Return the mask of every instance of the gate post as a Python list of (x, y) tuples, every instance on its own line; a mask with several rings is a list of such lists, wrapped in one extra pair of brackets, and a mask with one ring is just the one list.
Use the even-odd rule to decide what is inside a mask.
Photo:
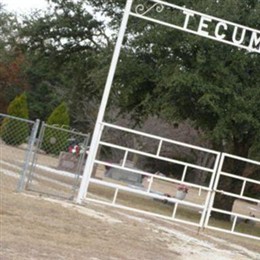
[(23, 168), (21, 172), (21, 175), (18, 183), (17, 190), (18, 192), (22, 192), (24, 189), (25, 185), (25, 181), (29, 166), (33, 153), (33, 147), (35, 143), (36, 137), (38, 130), (40, 122), (40, 121), (41, 120), (37, 119), (34, 124), (32, 129), (28, 144), (28, 148), (25, 157)]
[(205, 219), (203, 223), (203, 228), (207, 227), (209, 219), (211, 215), (211, 210), (214, 202), (216, 191), (220, 176), (220, 172), (223, 166), (225, 155), (224, 153), (221, 153), (221, 155), (219, 159), (218, 167), (217, 167), (215, 176), (212, 187), (211, 193), (209, 199), (209, 201), (206, 207), (207, 207), (206, 212)]
[(32, 156), (30, 168), (28, 170), (28, 177), (25, 185), (25, 189), (27, 189), (32, 181), (32, 172), (35, 166), (39, 149), (43, 141), (44, 134), (46, 126), (45, 122), (43, 121), (42, 120), (41, 125), (39, 132), (38, 139), (36, 144), (35, 151)]
[(121, 24), (111, 63), (103, 95), (98, 114), (94, 131), (92, 139), (89, 153), (86, 164), (84, 170), (80, 187), (76, 201), (77, 203), (81, 204), (83, 199), (87, 192), (88, 187), (91, 174), (93, 170), (94, 162), (97, 153), (99, 142), (101, 138), (103, 129), (103, 125), (102, 125), (107, 103), (112, 85), (114, 76), (118, 61), (126, 29), (133, 1), (134, 0), (127, 0), (126, 3), (125, 10)]

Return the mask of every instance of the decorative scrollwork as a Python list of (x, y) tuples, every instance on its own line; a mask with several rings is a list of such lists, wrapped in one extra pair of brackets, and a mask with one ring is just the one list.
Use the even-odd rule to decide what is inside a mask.
[(163, 5), (159, 3), (155, 3), (155, 4), (151, 6), (151, 7), (146, 10), (146, 6), (144, 4), (140, 4), (136, 6), (135, 11), (138, 14), (143, 16), (150, 12), (153, 9), (157, 10), (155, 11), (159, 13), (163, 11), (164, 10), (164, 6)]

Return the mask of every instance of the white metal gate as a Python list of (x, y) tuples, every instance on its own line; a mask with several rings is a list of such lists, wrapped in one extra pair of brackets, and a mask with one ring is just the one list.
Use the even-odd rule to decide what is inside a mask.
[(25, 188), (26, 190), (68, 199), (73, 199), (77, 191), (80, 181), (87, 155), (87, 150), (90, 134), (84, 134), (66, 127), (58, 127), (54, 125), (48, 125), (44, 122), (42, 122), (37, 140), (37, 144), (34, 148), (33, 156), (26, 162), (28, 166), (28, 172), (24, 172), (22, 176), (26, 179)]
[[(224, 172), (223, 167), (224, 163), (227, 158), (232, 158), (250, 163), (256, 166), (260, 169), (260, 163), (255, 161), (245, 159), (227, 154), (222, 154), (216, 151), (152, 135), (110, 124), (104, 122), (103, 126), (108, 132), (108, 128), (118, 132), (130, 133), (133, 136), (145, 138), (145, 142), (155, 143), (153, 151), (138, 150), (134, 147), (127, 147), (111, 141), (106, 141), (101, 138), (98, 149), (102, 155), (102, 149), (107, 149), (121, 151), (121, 159), (119, 163), (113, 162), (108, 162), (99, 155), (95, 160), (95, 169), (90, 177), (89, 182), (88, 192), (84, 200), (103, 204), (119, 208), (141, 213), (195, 226), (199, 228), (208, 228), (260, 240), (260, 209), (257, 208), (260, 200), (249, 197), (244, 194), (245, 189), (247, 184), (253, 183), (259, 187), (260, 181), (238, 176), (231, 173)], [(160, 160), (172, 164), (173, 167), (177, 165), (183, 167), (180, 176), (167, 177), (159, 174), (155, 174), (159, 169), (150, 172), (127, 163), (135, 156), (144, 157), (148, 157), (154, 160)], [(240, 211), (225, 211), (221, 209), (217, 209), (213, 207), (214, 199), (216, 193), (224, 194), (235, 197), (240, 204), (255, 208), (254, 216), (250, 216), (245, 210)], [(208, 156), (213, 163), (209, 165), (201, 165), (195, 162), (189, 162), (175, 158), (173, 156), (165, 157), (161, 152), (165, 146), (170, 146), (173, 150), (182, 149), (186, 149), (192, 153), (198, 153), (202, 156)], [(218, 184), (223, 175), (243, 181), (240, 193), (238, 194), (218, 190)], [(212, 220), (211, 215), (215, 211), (233, 216), (230, 222), (220, 223), (220, 227)], [(196, 175), (198, 174), (207, 174), (207, 181), (202, 184), (197, 184), (189, 180), (189, 175)], [(125, 173), (129, 176), (137, 175), (141, 176), (141, 183), (135, 183), (123, 178)], [(189, 189), (185, 199), (178, 197), (178, 189), (184, 185)], [(111, 169), (115, 169), (121, 175), (121, 179), (105, 174)]]
[[(97, 173), (90, 179), (89, 192), (85, 200), (93, 201), (131, 210), (145, 213), (151, 215), (190, 224), (195, 226), (202, 227), (205, 219), (207, 207), (209, 203), (215, 177), (220, 156), (219, 152), (179, 142), (140, 132), (110, 124), (104, 123), (103, 127), (120, 131), (138, 136), (145, 137), (147, 142), (148, 141), (157, 143), (156, 148), (153, 152), (149, 151), (141, 151), (134, 148), (125, 147), (110, 142), (100, 141), (99, 149), (106, 147), (113, 149), (122, 151), (122, 158), (120, 164), (106, 162), (100, 158), (95, 159), (95, 165), (103, 165), (138, 175), (142, 176), (142, 182), (140, 185), (122, 181), (116, 181), (111, 178), (107, 178), (104, 172), (100, 174)], [(173, 165), (180, 165), (183, 169), (178, 179), (157, 175), (152, 172), (148, 172), (137, 168), (131, 167), (126, 163), (132, 155), (143, 156), (167, 162)], [(161, 153), (162, 148), (167, 145), (171, 145), (173, 149), (179, 147), (201, 153), (208, 154), (215, 160), (212, 166), (205, 166), (187, 162), (177, 159), (163, 156)], [(187, 174), (191, 174), (192, 170), (203, 172), (208, 175), (208, 184), (203, 186), (186, 181)], [(178, 188), (178, 185), (187, 185), (192, 196), (184, 200), (176, 199), (174, 195)], [(184, 219), (179, 216), (179, 209), (189, 208), (197, 217), (189, 221), (189, 218)], [(138, 209), (139, 205), (138, 198), (145, 204), (150, 203), (155, 212), (150, 209), (146, 210)], [(156, 205), (164, 204), (167, 207), (166, 214), (156, 212), (157, 210)], [(134, 205), (127, 206), (128, 200), (135, 199), (137, 203)], [(108, 192), (102, 197), (103, 189), (99, 190), (98, 186), (103, 186)], [(125, 196), (127, 200), (121, 199), (120, 195)], [(199, 197), (194, 199), (195, 193)], [(165, 191), (167, 186), (168, 193)], [(156, 172), (161, 169), (155, 169)]]
[[(212, 193), (211, 201), (209, 205), (208, 212), (205, 223), (205, 228), (209, 228), (211, 229), (243, 236), (260, 240), (260, 202), (259, 198), (260, 186), (260, 162), (255, 161), (240, 157), (224, 153), (221, 155), (220, 164), (217, 173), (213, 188)], [(236, 175), (234, 172), (227, 172), (224, 166), (226, 161), (231, 159), (236, 161), (236, 163), (245, 163), (250, 170), (254, 169), (255, 173), (256, 173), (254, 178), (250, 177), (244, 177)], [(232, 197), (238, 202), (234, 204), (232, 211), (227, 211), (220, 208), (213, 208), (214, 201), (216, 194), (220, 194), (223, 196)], [(219, 181), (224, 178), (229, 179), (233, 181), (237, 180), (238, 191), (231, 190), (227, 191), (219, 189)], [(210, 219), (210, 215), (214, 212), (217, 212), (229, 216), (230, 220), (229, 224), (225, 226), (220, 226), (215, 222), (214, 224), (214, 219)], [(250, 190), (252, 192), (253, 187), (255, 190), (256, 198), (251, 195), (246, 193), (246, 190)]]

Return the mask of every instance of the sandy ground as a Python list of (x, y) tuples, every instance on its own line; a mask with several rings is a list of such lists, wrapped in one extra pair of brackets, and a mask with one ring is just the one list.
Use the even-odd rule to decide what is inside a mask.
[(0, 173), (0, 192), (1, 197), (0, 212), (0, 260), (51, 259), (85, 259), (89, 260), (144, 259), (188, 259), (200, 260), (213, 258), (219, 260), (238, 259), (260, 259), (259, 241), (249, 240), (243, 238), (232, 236), (209, 232), (198, 233), (194, 228), (134, 213), (94, 204), (88, 204), (84, 206), (78, 206), (68, 201), (39, 196), (35, 193), (15, 193), (17, 178)]
[[(24, 158), (24, 150), (14, 148), (10, 149), (2, 145), (0, 151), (0, 260), (51, 259), (123, 260), (133, 259), (162, 260), (167, 259), (201, 260), (213, 258), (217, 260), (242, 259), (251, 259), (260, 260), (259, 241), (211, 231), (198, 232), (196, 228), (134, 213), (100, 205), (89, 203), (83, 206), (75, 205), (70, 201), (38, 195), (40, 193), (16, 193), (18, 174), (21, 170), (22, 162)], [(33, 187), (48, 187), (53, 192), (55, 183), (51, 184), (45, 180), (50, 177), (43, 168), (36, 169), (43, 176), (34, 180)], [(37, 162), (42, 165), (53, 167), (57, 166), (57, 158), (51, 158), (45, 155), (40, 155)], [(63, 178), (64, 183), (59, 188), (59, 193), (71, 194), (71, 181)], [(59, 176), (54, 180), (60, 182)]]

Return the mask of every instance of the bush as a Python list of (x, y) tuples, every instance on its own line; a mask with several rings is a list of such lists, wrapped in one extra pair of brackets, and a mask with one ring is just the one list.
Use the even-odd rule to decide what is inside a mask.
[(67, 129), (70, 123), (68, 110), (66, 105), (63, 101), (52, 113), (47, 120), (47, 125), (44, 134), (42, 149), (49, 153), (57, 155), (62, 151), (66, 150), (67, 146), (67, 141), (69, 137), (69, 133), (62, 129), (63, 128)]
[(54, 109), (54, 110), (48, 118), (46, 123), (49, 125), (57, 125), (60, 127), (68, 127), (70, 123), (69, 115), (67, 106), (66, 106), (65, 102), (62, 102), (59, 106)]
[[(30, 132), (28, 123), (20, 120), (19, 119), (5, 118), (3, 121), (1, 128), (1, 137), (3, 141), (7, 144), (12, 145), (19, 145), (25, 142), (26, 142)], [(28, 119), (29, 115), (27, 104), (27, 99), (25, 93), (21, 95), (16, 97), (9, 105), (7, 110), (8, 114), (14, 116), (18, 118)]]

